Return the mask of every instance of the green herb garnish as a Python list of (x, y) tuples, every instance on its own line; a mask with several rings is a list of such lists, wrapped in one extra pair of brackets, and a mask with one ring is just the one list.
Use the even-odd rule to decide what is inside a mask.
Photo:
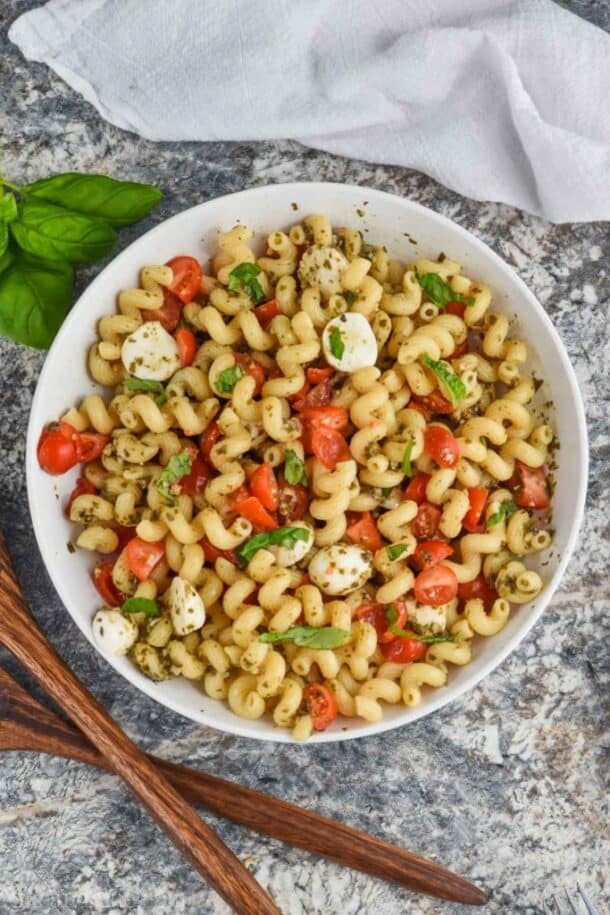
[(257, 534), (248, 540), (237, 549), (236, 554), (238, 558), (243, 564), (247, 565), (250, 561), (257, 551), (270, 545), (280, 545), (290, 548), (299, 540), (308, 540), (312, 534), (307, 528), (295, 526), (289, 526)]
[(256, 277), (261, 273), (261, 268), (256, 264), (247, 262), (243, 262), (235, 267), (229, 274), (228, 285), (229, 290), (235, 292), (245, 290), (254, 303), (257, 304), (262, 301), (265, 297), (263, 289)]
[(351, 631), (329, 626), (324, 627), (306, 626), (295, 626), (283, 632), (267, 632), (259, 635), (259, 642), (272, 643), (291, 639), (298, 647), (308, 647), (316, 650), (333, 649), (339, 647), (351, 638)]
[(428, 354), (424, 354), (422, 361), (436, 374), (443, 394), (449, 398), (453, 406), (456, 407), (466, 395), (467, 391), (465, 386), (461, 379), (455, 374), (441, 361), (433, 360)]
[(393, 561), (400, 557), (407, 549), (407, 545), (403, 543), (399, 543), (386, 546), (386, 553), (390, 561)]
[(490, 517), (487, 521), (487, 527), (490, 528), (495, 526), (517, 511), (517, 505), (511, 500), (506, 500), (501, 503), (498, 508), (498, 511), (492, 515)]
[(445, 308), (449, 302), (453, 301), (462, 303), (468, 305), (474, 304), (475, 298), (471, 296), (465, 296), (459, 293), (453, 291), (443, 278), (439, 275), (435, 273), (429, 273), (421, 275), (416, 270), (416, 277), (419, 284), (431, 300), (441, 308)]
[(389, 631), (398, 637), (414, 639), (424, 644), (433, 644), (441, 642), (453, 641), (455, 637), (452, 633), (441, 636), (433, 636), (421, 635), (410, 630), (406, 630), (396, 625), (398, 617), (398, 613), (396, 609), (393, 605), (389, 605), (384, 612), (389, 624)]
[(412, 439), (407, 442), (403, 456), (402, 463), (402, 468), (403, 474), (407, 477), (412, 477), (412, 472), (411, 457), (413, 446), (413, 441)]
[(338, 327), (333, 326), (329, 334), (329, 345), (331, 352), (336, 359), (341, 359), (345, 350), (345, 345), (341, 331)]
[(188, 451), (184, 451), (171, 457), (161, 473), (155, 484), (158, 491), (170, 504), (175, 504), (176, 501), (170, 491), (171, 485), (191, 472), (192, 462)]
[(148, 379), (142, 379), (133, 377), (129, 377), (123, 380), (124, 387), (131, 391), (139, 391), (152, 393), (156, 395), (154, 398), (155, 402), (158, 406), (162, 406), (167, 400), (167, 394), (164, 387), (161, 382)]
[(219, 375), (216, 381), (216, 387), (219, 392), (224, 393), (228, 393), (232, 392), (237, 382), (244, 376), (245, 372), (242, 366), (238, 365), (233, 366), (223, 370)]
[(306, 486), (308, 482), (306, 472), (305, 463), (299, 458), (295, 451), (287, 449), (285, 453), (285, 462), (284, 475), (288, 483), (292, 485), (301, 483)]
[(384, 499), (386, 499), (392, 494), (394, 487), (383, 487), (381, 490), (381, 494)]
[(155, 617), (159, 615), (159, 607), (156, 601), (151, 599), (140, 597), (131, 597), (126, 600), (121, 607), (121, 611), (124, 613), (145, 613), (151, 617)]

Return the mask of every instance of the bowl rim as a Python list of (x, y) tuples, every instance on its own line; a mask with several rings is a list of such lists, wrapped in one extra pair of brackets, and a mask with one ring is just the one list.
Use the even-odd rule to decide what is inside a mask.
[(312, 182), (301, 181), (256, 186), (211, 198), (168, 217), (135, 239), (106, 265), (84, 289), (66, 317), (46, 356), (31, 403), (26, 442), (26, 476), (28, 505), (38, 547), (48, 574), (63, 605), (77, 626), (101, 657), (133, 686), (164, 706), (201, 726), (207, 726), (221, 732), (251, 739), (279, 743), (294, 743), (290, 731), (269, 725), (269, 733), (250, 730), (249, 722), (236, 716), (226, 725), (210, 718), (207, 712), (194, 713), (181, 705), (180, 701), (154, 691), (157, 683), (135, 680), (135, 673), (118, 666), (113, 657), (103, 653), (96, 644), (92, 632), (71, 609), (62, 592), (63, 584), (43, 534), (44, 519), (36, 507), (34, 497), (34, 475), (39, 472), (35, 454), (40, 429), (34, 423), (50, 369), (51, 357), (70, 337), (85, 302), (114, 270), (118, 261), (128, 260), (133, 249), (144, 241), (165, 233), (169, 227), (195, 211), (204, 211), (207, 206), (242, 196), (295, 195), (314, 189), (349, 195), (366, 193), (369, 199), (385, 199), (415, 214), (425, 214), (426, 219), (462, 236), (491, 262), (492, 267), (500, 273), (508, 273), (520, 292), (541, 320), (560, 357), (561, 368), (568, 383), (574, 404), (576, 417), (576, 441), (579, 451), (576, 508), (563, 551), (554, 573), (541, 595), (510, 639), (475, 672), (471, 672), (461, 683), (434, 691), (421, 706), (406, 710), (408, 720), (386, 718), (376, 723), (368, 723), (364, 729), (315, 732), (307, 743), (311, 746), (369, 737), (406, 726), (433, 713), (471, 690), (492, 671), (498, 668), (528, 634), (551, 601), (572, 556), (583, 520), (586, 497), (589, 461), (587, 428), (583, 400), (574, 370), (563, 342), (547, 313), (521, 277), (488, 245), (467, 229), (445, 215), (408, 198), (374, 188), (339, 182)]

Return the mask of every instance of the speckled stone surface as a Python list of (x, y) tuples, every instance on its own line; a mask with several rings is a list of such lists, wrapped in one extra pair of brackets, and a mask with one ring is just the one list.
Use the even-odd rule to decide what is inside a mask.
[[(128, 732), (145, 749), (219, 773), (332, 816), (409, 847), (471, 877), (492, 894), (486, 913), (534, 915), (549, 892), (579, 879), (606, 912), (608, 847), (602, 701), (609, 660), (602, 628), (609, 595), (608, 477), (608, 227), (597, 224), (556, 227), (505, 206), (471, 202), (411, 170), (373, 166), (306, 150), (296, 143), (153, 144), (111, 127), (43, 66), (26, 63), (5, 38), (9, 22), (35, 2), (0, 3), (0, 110), (2, 169), (14, 180), (29, 180), (62, 170), (101, 171), (162, 186), (166, 200), (146, 222), (121, 233), (122, 246), (154, 224), (196, 202), (250, 186), (292, 180), (347, 181), (404, 195), (447, 215), (477, 235), (512, 264), (546, 308), (569, 350), (586, 403), (592, 459), (586, 520), (577, 552), (550, 609), (521, 648), (469, 695), (406, 729), (345, 744), (310, 747), (249, 742), (196, 726), (139, 694), (94, 652), (64, 610), (46, 574), (36, 546), (27, 507), (24, 474), (24, 446), (29, 407), (44, 355), (0, 340), (0, 524), (7, 535), (17, 571), (36, 616), (61, 654)], [(11, 752), (3, 756), (0, 769), (0, 914), (220, 915), (228, 909), (188, 867), (117, 780), (70, 762)], [(465, 908), (413, 895), (210, 817), (210, 821), (273, 895), (285, 915), (434, 915), (466, 912)], [(608, 0), (574, 0), (563, 4), (599, 25), (610, 27)], [(1, 650), (0, 662), (38, 695), (37, 687)], [(78, 288), (83, 288), (100, 267), (80, 271)]]

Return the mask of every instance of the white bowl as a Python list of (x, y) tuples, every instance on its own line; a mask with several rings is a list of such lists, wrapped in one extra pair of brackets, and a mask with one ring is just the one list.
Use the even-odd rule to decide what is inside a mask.
[[(587, 441), (583, 406), (574, 373), (564, 348), (546, 313), (512, 268), (474, 236), (450, 220), (418, 204), (374, 189), (328, 183), (295, 183), (256, 188), (211, 200), (172, 217), (137, 240), (100, 273), (79, 299), (60, 330), (43, 367), (32, 406), (27, 443), (28, 499), (38, 544), (52, 580), (68, 611), (92, 644), (91, 621), (100, 599), (89, 578), (94, 558), (83, 550), (71, 555), (66, 546), (75, 532), (61, 510), (78, 474), (77, 470), (55, 479), (39, 470), (35, 447), (42, 427), (96, 388), (86, 372), (85, 354), (95, 335), (96, 321), (113, 310), (117, 291), (136, 284), (141, 266), (152, 263), (162, 263), (178, 253), (192, 254), (205, 261), (215, 249), (218, 235), (240, 221), (262, 234), (290, 224), (309, 213), (324, 211), (335, 225), (347, 225), (363, 230), (370, 240), (386, 245), (392, 255), (404, 260), (420, 256), (435, 258), (442, 251), (463, 264), (464, 273), (491, 286), (494, 306), (519, 319), (519, 331), (534, 351), (534, 367), (550, 384), (542, 399), (554, 401), (554, 425), (561, 444), (554, 500), (555, 540), (542, 572), (547, 584), (535, 603), (515, 608), (506, 627), (496, 637), (477, 640), (472, 663), (451, 669), (447, 687), (427, 692), (419, 708), (385, 707), (383, 720), (376, 724), (344, 719), (311, 739), (317, 743), (348, 739), (382, 732), (424, 717), (467, 691), (504, 660), (529, 631), (551, 599), (575, 545), (585, 499), (587, 471)], [(247, 721), (236, 717), (225, 705), (204, 695), (194, 684), (182, 679), (153, 684), (127, 657), (107, 657), (108, 662), (140, 690), (194, 721), (242, 736), (283, 742), (292, 740), (288, 731), (275, 728), (269, 720)]]

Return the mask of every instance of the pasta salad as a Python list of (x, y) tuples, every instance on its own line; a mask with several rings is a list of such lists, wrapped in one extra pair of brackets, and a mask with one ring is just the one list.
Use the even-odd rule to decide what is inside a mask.
[(470, 662), (477, 638), (494, 636), (506, 623), (513, 607), (535, 599), (544, 585), (539, 574), (526, 566), (527, 557), (551, 544), (548, 468), (555, 435), (532, 406), (537, 384), (527, 369), (527, 343), (509, 336), (509, 318), (493, 309), (491, 292), (446, 255), (402, 263), (349, 228), (333, 228), (325, 215), (311, 215), (284, 231), (271, 232), (263, 255), (255, 254), (252, 231), (240, 224), (218, 237), (218, 251), (204, 271), (195, 257), (183, 256), (141, 269), (139, 286), (119, 292), (116, 312), (102, 318), (87, 358), (91, 378), (111, 391), (107, 400), (93, 393), (43, 430), (37, 447), (40, 466), (52, 475), (83, 467), (64, 511), (79, 528), (75, 545), (100, 556), (91, 575), (103, 603), (91, 622), (97, 645), (108, 654), (126, 655), (155, 682), (178, 676), (196, 681), (203, 692), (248, 720), (267, 716), (301, 741), (341, 716), (378, 722), (385, 704), (419, 705), (423, 689), (445, 686), (452, 666)]

